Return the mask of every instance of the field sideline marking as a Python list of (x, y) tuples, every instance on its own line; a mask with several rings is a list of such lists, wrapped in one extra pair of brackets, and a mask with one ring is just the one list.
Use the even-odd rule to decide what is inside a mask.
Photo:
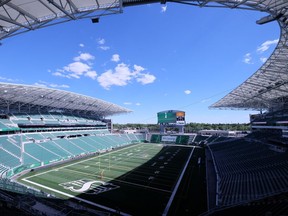
[(67, 197), (75, 199), (89, 204), (112, 212), (120, 213), (118, 214), (125, 216), (131, 216), (128, 214), (123, 212), (119, 212), (116, 210), (112, 208), (110, 208), (106, 206), (95, 203), (88, 200), (83, 199), (61, 191), (48, 187), (26, 179), (23, 179), (23, 181), (25, 181), (31, 184), (33, 184), (39, 187), (41, 187), (57, 193), (67, 196)]
[(189, 156), (179, 178), (170, 198), (166, 206), (164, 212), (163, 210), (162, 216), (166, 216), (167, 215), (169, 210), (172, 203), (172, 201), (173, 201), (177, 191), (180, 184), (180, 182), (181, 182), (187, 167), (194, 152), (195, 148), (196, 147), (194, 147)]
[[(84, 162), (97, 158), (94, 155), (92, 158), (84, 159), (86, 160), (81, 160), (77, 162), (73, 163), (74, 162), (70, 162), (72, 163), (64, 166), (59, 167), (61, 168), (56, 168), (59, 170), (73, 165)], [(25, 178), (22, 179), (27, 179), (40, 175), (48, 173), (54, 170), (55, 169), (52, 169), (50, 170), (36, 174), (29, 176)], [(138, 143), (140, 144), (133, 145), (129, 147), (119, 149), (115, 151), (112, 151), (115, 152), (120, 151), (124, 149), (128, 149), (145, 143)], [(99, 158), (99, 156), (101, 157), (104, 155), (98, 155)], [(111, 151), (108, 153), (109, 155), (111, 152)]]

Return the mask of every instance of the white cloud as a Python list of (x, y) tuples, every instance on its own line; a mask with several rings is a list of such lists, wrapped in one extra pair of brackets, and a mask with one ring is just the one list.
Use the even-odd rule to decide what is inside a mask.
[(90, 78), (94, 80), (95, 80), (97, 76), (97, 72), (95, 71), (88, 71), (83, 75)]
[[(88, 53), (80, 53), (79, 56), (74, 57), (72, 62), (68, 64), (62, 68), (58, 69), (51, 75), (61, 77), (72, 79), (72, 78), (79, 79), (82, 77), (87, 77), (93, 80), (97, 80), (100, 85), (105, 89), (109, 90), (111, 86), (124, 86), (133, 81), (140, 83), (144, 85), (152, 83), (156, 80), (156, 77), (148, 72), (147, 73), (144, 67), (137, 65), (133, 65), (133, 67), (129, 66), (124, 63), (118, 63), (115, 68), (109, 69), (104, 72), (98, 76), (97, 72), (92, 68), (93, 64), (92, 60), (96, 59), (94, 56)], [(120, 61), (120, 54), (114, 54), (111, 59), (111, 61), (118, 62)], [(105, 43), (105, 39), (101, 39), (99, 43)]]
[(0, 80), (10, 82), (17, 82), (20, 80), (14, 79), (3, 77), (0, 76)]
[(110, 47), (108, 46), (99, 46), (100, 49), (105, 51), (110, 49)]
[(70, 88), (70, 86), (65, 84), (60, 84), (62, 85), (51, 83), (50, 83), (43, 81), (39, 80), (41, 81), (34, 83), (35, 86), (44, 87), (60, 88)]
[(244, 57), (243, 62), (247, 64), (253, 64), (252, 60), (251, 53), (248, 53), (244, 55)]
[(188, 95), (191, 94), (191, 90), (185, 90), (184, 93)]
[(148, 73), (142, 73), (145, 69), (141, 66), (135, 65), (133, 67), (134, 71), (128, 67), (130, 66), (123, 63), (116, 65), (115, 70), (111, 69), (103, 73), (99, 76), (98, 76), (97, 80), (102, 87), (108, 90), (111, 86), (115, 85), (116, 86), (124, 86), (133, 81), (134, 80), (144, 85), (151, 83), (153, 83), (156, 78), (155, 76)]
[[(124, 102), (124, 105), (132, 105), (134, 103), (130, 102)], [(140, 106), (142, 104), (138, 102), (134, 104), (137, 106)]]
[(143, 67), (138, 65), (135, 65), (133, 66), (136, 73), (137, 72), (138, 73), (143, 71), (146, 69), (144, 68)]
[(124, 105), (131, 105), (133, 103), (131, 102), (124, 102)]
[(78, 79), (82, 76), (85, 76), (90, 78), (94, 80), (96, 79), (97, 75), (96, 71), (92, 69), (90, 65), (86, 63), (82, 62), (85, 61), (93, 60), (95, 57), (88, 53), (81, 53), (81, 54), (73, 59), (75, 61), (65, 66), (61, 69), (56, 70), (56, 72), (52, 73), (52, 75), (61, 77), (70, 78), (74, 78)]
[(34, 82), (34, 86), (43, 87), (47, 87), (47, 85), (45, 84), (36, 82), (35, 84)]
[(115, 62), (119, 62), (120, 60), (120, 55), (119, 54), (116, 54), (112, 55), (111, 61)]
[(58, 69), (58, 71), (52, 73), (52, 75), (61, 77), (65, 77), (70, 78), (68, 77), (64, 74), (66, 72), (63, 70)]
[(99, 38), (97, 42), (99, 46), (97, 47), (100, 48), (100, 49), (105, 51), (110, 49), (110, 47), (104, 44), (106, 43), (106, 42), (104, 38)]
[(63, 85), (54, 84), (50, 84), (50, 87), (57, 88), (70, 88), (70, 86), (69, 85), (61, 84)]
[(161, 6), (161, 12), (164, 13), (165, 13), (167, 9), (167, 5), (163, 5), (165, 6)]
[(128, 83), (133, 77), (133, 72), (131, 72), (129, 68), (126, 64), (122, 63), (120, 64), (118, 64), (114, 70), (115, 71), (111, 70), (111, 69), (101, 74), (97, 79), (101, 86), (105, 88), (105, 89), (109, 89), (112, 85), (120, 86), (124, 86), (128, 84)]
[(101, 45), (105, 44), (105, 39), (103, 38), (99, 38), (98, 40), (98, 44)]
[(72, 72), (71, 73), (76, 75), (79, 76), (86, 72), (87, 72), (92, 68), (89, 65), (81, 62), (76, 61), (76, 62), (71, 63), (68, 65), (64, 67), (64, 70), (68, 72)]
[(261, 57), (260, 60), (263, 64), (264, 63), (267, 61), (267, 58), (265, 57)]
[(88, 53), (79, 53), (81, 54), (73, 59), (75, 61), (82, 61), (80, 60), (85, 61), (93, 60), (95, 57), (92, 55)]
[(84, 47), (85, 45), (82, 43), (79, 44), (80, 47)]
[(140, 76), (136, 79), (137, 81), (138, 82), (139, 82), (144, 85), (146, 84), (153, 83), (156, 79), (156, 77), (155, 76), (148, 73), (146, 74), (142, 74), (142, 73), (137, 76)]
[(266, 41), (260, 45), (257, 49), (257, 52), (262, 53), (269, 49), (271, 45), (277, 44), (279, 41), (279, 39), (274, 39), (276, 40), (270, 40)]

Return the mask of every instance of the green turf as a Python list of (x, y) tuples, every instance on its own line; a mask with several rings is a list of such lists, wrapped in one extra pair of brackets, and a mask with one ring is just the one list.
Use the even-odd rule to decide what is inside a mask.
[(147, 209), (147, 204), (153, 213), (161, 214), (166, 205), (191, 150), (191, 148), (182, 148), (170, 146), (164, 146), (160, 144), (151, 144), (143, 143), (116, 150), (93, 157), (75, 161), (68, 164), (64, 164), (51, 168), (31, 172), (18, 179), (18, 181), (54, 195), (61, 198), (67, 199), (71, 198), (98, 206), (104, 206), (108, 210), (120, 209), (131, 214), (141, 215), (140, 213)]
[[(83, 179), (92, 179), (102, 181), (109, 181), (115, 179), (120, 176), (130, 171), (146, 162), (158, 153), (162, 149), (162, 145), (155, 145), (139, 144), (133, 146), (103, 154), (92, 158), (90, 158), (60, 166), (55, 167), (51, 169), (45, 170), (40, 170), (36, 172), (33, 172), (21, 177), (20, 181), (26, 184), (33, 186), (29, 181), (34, 182), (38, 184), (44, 185), (60, 191), (66, 192), (59, 184), (76, 180)], [(35, 187), (44, 191), (52, 192), (48, 190), (40, 186), (34, 185)], [(53, 192), (57, 196), (65, 198), (66, 196), (62, 194), (56, 194)], [(70, 194), (75, 195), (80, 193), (76, 193), (70, 192)]]

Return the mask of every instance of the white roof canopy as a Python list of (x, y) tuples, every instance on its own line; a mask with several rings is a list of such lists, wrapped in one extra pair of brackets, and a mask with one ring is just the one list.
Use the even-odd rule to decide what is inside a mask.
[(105, 15), (119, 13), (121, 12), (121, 6), (118, 0), (0, 0), (0, 40), (4, 38), (28, 31), (67, 21), (88, 18), (98, 18)]
[(98, 99), (66, 91), (34, 86), (12, 84), (4, 83), (0, 83), (0, 109), (1, 113), (18, 113), (16, 112), (23, 113), (25, 112), (30, 113), (60, 111), (65, 112), (88, 116), (92, 116), (102, 118), (113, 115), (118, 114), (132, 112), (127, 109), (111, 103)]

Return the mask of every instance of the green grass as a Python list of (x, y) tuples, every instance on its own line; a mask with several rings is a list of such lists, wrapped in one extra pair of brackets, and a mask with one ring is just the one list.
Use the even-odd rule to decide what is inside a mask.
[(74, 199), (112, 211), (116, 209), (133, 214), (141, 215), (142, 212), (147, 210), (147, 201), (153, 213), (161, 214), (166, 205), (191, 150), (191, 148), (182, 148), (170, 146), (163, 146), (159, 144), (138, 144), (106, 153), (97, 156), (60, 165), (47, 169), (43, 169), (31, 172), (19, 178), (18, 181), (25, 184), (54, 195), (57, 197), (67, 199)]

